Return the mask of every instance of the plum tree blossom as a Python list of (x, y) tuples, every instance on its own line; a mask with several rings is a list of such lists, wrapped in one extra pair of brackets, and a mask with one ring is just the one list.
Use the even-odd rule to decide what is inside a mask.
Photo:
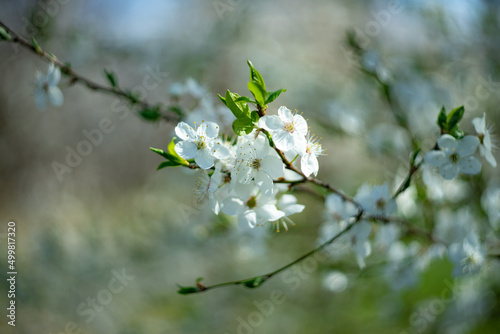
[(234, 167), (232, 177), (238, 182), (247, 184), (253, 179), (259, 189), (266, 195), (270, 195), (274, 193), (273, 183), (273, 179), (281, 178), (284, 174), (284, 166), (282, 161), (276, 152), (270, 147), (266, 137), (260, 134), (253, 140), (247, 138), (243, 138), (238, 146), (236, 166)]
[(219, 131), (219, 128), (217, 124), (212, 122), (202, 122), (196, 129), (181, 121), (175, 128), (176, 135), (182, 140), (175, 145), (175, 151), (184, 159), (194, 159), (197, 164), (203, 169), (211, 168), (214, 164), (214, 158), (220, 159), (224, 159), (229, 156), (229, 152), (228, 148), (220, 144), (220, 140), (217, 140)]
[(317, 175), (319, 169), (319, 165), (317, 157), (324, 154), (324, 149), (320, 143), (318, 138), (314, 135), (311, 136), (308, 132), (306, 140), (306, 146), (305, 150), (301, 154), (301, 169), (304, 174), (308, 177), (312, 174)]
[(240, 224), (248, 224), (251, 228), (269, 222), (275, 221), (285, 216), (284, 212), (277, 209), (276, 204), (276, 198), (273, 196), (265, 196), (253, 182), (248, 184), (236, 184), (234, 187), (234, 195), (226, 198), (223, 202), (222, 207), (223, 212), (231, 216), (237, 216)]
[(36, 76), (36, 84), (35, 99), (37, 107), (41, 110), (43, 110), (46, 108), (47, 102), (49, 102), (56, 106), (60, 106), (63, 104), (64, 98), (62, 93), (58, 86), (61, 77), (61, 73), (59, 67), (56, 67), (53, 62), (48, 66), (48, 71), (46, 75), (43, 74), (39, 71), (37, 71)]
[(276, 231), (280, 233), (280, 229), (279, 225), (281, 223), (287, 232), (288, 230), (288, 224), (294, 225), (293, 221), (287, 216), (302, 212), (304, 210), (305, 206), (301, 204), (297, 204), (297, 198), (290, 194), (283, 194), (279, 199), (276, 205), (278, 210), (283, 212), (285, 215), (274, 223)]
[(424, 157), (426, 163), (433, 167), (438, 167), (439, 173), (444, 179), (449, 180), (456, 178), (460, 173), (465, 174), (476, 174), (480, 172), (481, 168), (481, 164), (476, 158), (472, 156), (475, 152), (480, 142), (478, 138), (474, 136), (465, 136), (464, 138), (457, 140), (452, 135), (444, 134), (438, 139), (438, 143), (440, 150), (435, 150), (427, 152)]
[(479, 118), (475, 118), (471, 121), (477, 133), (480, 142), (479, 147), (480, 154), (486, 159), (491, 166), (496, 167), (497, 165), (495, 158), (492, 153), (492, 148), (493, 148), (491, 136), (489, 127), (487, 126), (485, 118), (487, 114), (483, 113), (483, 117)]
[(267, 130), (271, 133), (275, 144), (277, 148), (286, 152), (291, 151), (298, 153), (305, 152), (307, 143), (306, 137), (308, 129), (306, 120), (300, 115), (292, 113), (288, 108), (281, 106), (278, 110), (278, 115), (266, 116), (261, 117), (259, 121), (259, 126)]
[(397, 205), (395, 201), (391, 196), (388, 185), (389, 184), (385, 183), (382, 185), (371, 187), (368, 185), (364, 185), (360, 188), (355, 196), (356, 201), (361, 205), (363, 209), (366, 214), (377, 215), (385, 216), (393, 214), (397, 209)]

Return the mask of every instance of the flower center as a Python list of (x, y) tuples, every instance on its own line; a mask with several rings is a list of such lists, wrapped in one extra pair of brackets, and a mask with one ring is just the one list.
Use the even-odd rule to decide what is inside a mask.
[(203, 149), (207, 147), (207, 145), (204, 139), (204, 136), (200, 136), (200, 137), (196, 142), (197, 148), (198, 150)]
[(386, 205), (386, 201), (384, 199), (380, 198), (376, 201), (376, 205), (377, 209), (384, 209), (384, 208)]
[(224, 184), (230, 183), (231, 181), (231, 175), (228, 173), (227, 173), (224, 178), (223, 180)]
[(251, 209), (255, 208), (257, 205), (256, 197), (254, 196), (252, 196), (246, 203), (247, 207)]
[(251, 166), (252, 168), (258, 171), (261, 167), (261, 160), (263, 159), (257, 159), (257, 158), (252, 161)]
[(480, 144), (483, 144), (484, 138), (484, 134), (480, 133), (482, 134), (478, 134), (477, 136), (480, 141)]
[(286, 131), (290, 133), (293, 133), (294, 131), (294, 123), (292, 122), (287, 122), (289, 123), (285, 123), (284, 127), (282, 128)]
[(48, 93), (49, 87), (49, 86), (48, 82), (44, 82), (42, 88), (46, 93)]
[(449, 158), (450, 162), (453, 163), (457, 163), (459, 160), (459, 155), (456, 153), (454, 153), (450, 155)]

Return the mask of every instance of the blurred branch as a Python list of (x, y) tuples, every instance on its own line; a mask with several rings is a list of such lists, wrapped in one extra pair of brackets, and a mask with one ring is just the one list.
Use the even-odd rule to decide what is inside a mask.
[(202, 292), (221, 287), (235, 285), (243, 285), (248, 288), (257, 288), (265, 282), (276, 275), (284, 271), (305, 259), (317, 253), (335, 241), (348, 231), (358, 222), (359, 222), (363, 214), (363, 210), (359, 209), (357, 214), (351, 218), (352, 222), (341, 231), (316, 248), (308, 252), (291, 262), (269, 273), (245, 279), (221, 283), (209, 286), (205, 286), (198, 281), (196, 287), (185, 287), (179, 286), (179, 294), (190, 294)]
[(30, 42), (16, 33), (4, 23), (0, 20), (0, 28), (5, 30), (1, 35), (1, 40), (20, 45), (42, 58), (51, 62), (61, 69), (61, 72), (69, 78), (71, 84), (78, 83), (82, 84), (88, 88), (95, 91), (99, 91), (126, 99), (133, 105), (138, 105), (144, 110), (157, 110), (161, 118), (169, 122), (176, 122), (180, 120), (181, 112), (177, 107), (154, 105), (138, 97), (131, 92), (116, 85), (105, 86), (89, 79), (74, 71), (68, 63), (63, 63), (54, 55), (43, 50), (33, 37)]

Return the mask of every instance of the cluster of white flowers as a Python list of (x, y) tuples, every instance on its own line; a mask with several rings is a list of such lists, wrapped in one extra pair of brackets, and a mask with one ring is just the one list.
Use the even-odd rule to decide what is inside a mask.
[(478, 135), (476, 136), (468, 135), (462, 138), (458, 139), (448, 134), (444, 134), (438, 139), (437, 143), (440, 150), (433, 150), (426, 153), (424, 159), (427, 164), (438, 169), (440, 175), (447, 180), (452, 180), (462, 174), (474, 175), (479, 173), (481, 169), (481, 164), (478, 159), (473, 156), (479, 146), (480, 154), (494, 167), (496, 167), (496, 161), (492, 153), (493, 146), (489, 129), (486, 124), (484, 113), (482, 118), (474, 118), (472, 122)]
[[(207, 199), (215, 213), (222, 212), (231, 216), (237, 216), (240, 223), (254, 227), (270, 223), (279, 231), (281, 223), (288, 230), (288, 224), (293, 224), (289, 216), (303, 211), (305, 205), (297, 204), (297, 199), (292, 195), (287, 193), (291, 179), (285, 179), (286, 162), (291, 165), (300, 155), (300, 167), (302, 174), (295, 173), (301, 178), (308, 177), (312, 174), (317, 175), (319, 167), (317, 156), (323, 155), (324, 150), (317, 138), (309, 134), (306, 120), (300, 115), (295, 114), (285, 107), (280, 107), (277, 115), (261, 117), (255, 129), (250, 134), (230, 139), (220, 133), (218, 125), (214, 122), (202, 121), (191, 126), (182, 121), (174, 128), (179, 141), (175, 144), (175, 152), (181, 157), (187, 160), (193, 159), (202, 172), (196, 184), (195, 195), (197, 202)], [(284, 162), (278, 151), (288, 160)], [(268, 137), (263, 130), (267, 130), (272, 142)]]

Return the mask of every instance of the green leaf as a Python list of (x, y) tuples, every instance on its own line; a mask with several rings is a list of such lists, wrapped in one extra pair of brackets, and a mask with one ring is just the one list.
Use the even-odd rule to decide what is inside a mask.
[(254, 81), (250, 81), (249, 83), (248, 81), (248, 88), (254, 97), (256, 102), (261, 106), (264, 108), (266, 104), (267, 94), (267, 93), (264, 87), (259, 83)]
[(280, 89), (273, 92), (268, 93), (268, 96), (266, 102), (265, 100), (265, 104), (268, 104), (274, 101), (282, 92), (286, 92), (286, 89)]
[(218, 96), (220, 99), (224, 104), (225, 105), (227, 106), (227, 103), (225, 98), (219, 94), (218, 95)]
[(157, 121), (161, 116), (160, 112), (159, 112), (158, 108), (145, 108), (139, 111), (140, 116), (147, 120), (152, 121)]
[(258, 112), (256, 111), (252, 111), (251, 114), (251, 120), (253, 123), (257, 123), (259, 121), (260, 117)]
[(37, 54), (42, 55), (43, 55), (43, 51), (38, 43), (34, 37), (31, 37), (31, 43), (35, 50)]
[(248, 288), (255, 288), (259, 286), (263, 283), (265, 282), (264, 276), (260, 276), (243, 282), (242, 284)]
[(184, 112), (181, 107), (177, 106), (170, 106), (169, 105), (168, 110), (175, 113), (181, 117), (184, 115)]
[(460, 106), (460, 107), (453, 109), (449, 114), (447, 118), (447, 126), (450, 131), (455, 128), (463, 117), (465, 111), (463, 106)]
[(262, 87), (265, 92), (266, 89), (265, 83), (261, 75), (254, 67), (251, 61), (247, 59), (247, 63), (250, 69), (250, 80), (254, 82), (259, 83)]
[(9, 33), (2, 27), (0, 27), (0, 39), (5, 40), (11, 40), (11, 37)]
[(167, 160), (163, 162), (157, 167), (157, 171), (158, 170), (168, 167), (177, 167), (182, 165), (178, 163), (173, 161)]
[(450, 134), (454, 137), (458, 139), (460, 139), (464, 137), (465, 133), (456, 126), (450, 130), (449, 133)]
[(195, 293), (200, 291), (200, 289), (196, 287), (184, 287), (178, 284), (177, 283), (178, 289), (177, 293), (178, 292), (180, 294), (188, 294)]
[(236, 135), (241, 136), (248, 134), (254, 129), (254, 127), (253, 123), (250, 118), (238, 118), (233, 122), (232, 127)]
[[(190, 163), (178, 155), (175, 151), (175, 141), (174, 143), (175, 136), (169, 144), (167, 148), (168, 152), (166, 152), (161, 149), (154, 148), (150, 147), (150, 150), (160, 155), (177, 166), (178, 165), (183, 165), (188, 166), (189, 164)], [(164, 167), (171, 166), (169, 165), (165, 165)]]
[(115, 73), (111, 71), (104, 70), (105, 75), (108, 80), (110, 84), (113, 88), (117, 88), (118, 86), (118, 82), (116, 78)]
[(447, 119), (446, 112), (444, 106), (443, 106), (438, 116), (437, 123), (441, 130), (445, 132), (448, 130), (447, 123)]
[(232, 111), (233, 115), (237, 118), (250, 118), (251, 111), (246, 102), (236, 102), (236, 100), (240, 97), (238, 94), (230, 92), (231, 91), (227, 90), (225, 99), (227, 107)]
[(241, 96), (234, 101), (236, 102), (244, 102), (257, 104), (257, 102), (256, 101), (251, 99), (251, 98), (245, 96)]
[(205, 279), (203, 277), (199, 277), (196, 279), (196, 283), (198, 283), (202, 281), (203, 280)]

